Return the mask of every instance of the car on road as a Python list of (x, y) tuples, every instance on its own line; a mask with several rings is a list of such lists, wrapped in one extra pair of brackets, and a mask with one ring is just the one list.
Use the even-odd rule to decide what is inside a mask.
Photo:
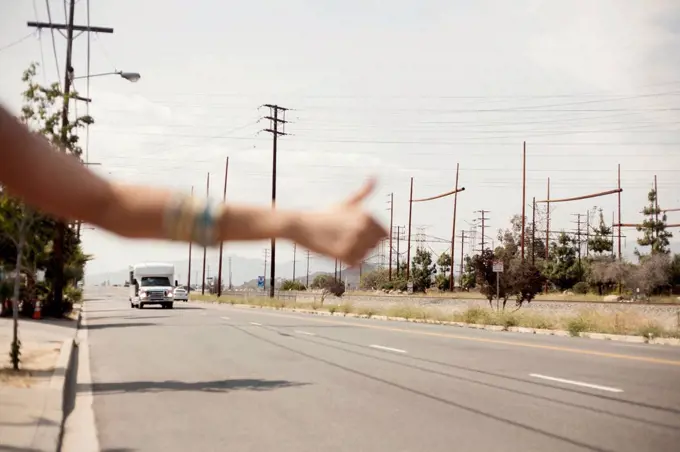
[(175, 301), (181, 301), (188, 302), (188, 293), (186, 289), (183, 287), (179, 286), (174, 289), (173, 296)]

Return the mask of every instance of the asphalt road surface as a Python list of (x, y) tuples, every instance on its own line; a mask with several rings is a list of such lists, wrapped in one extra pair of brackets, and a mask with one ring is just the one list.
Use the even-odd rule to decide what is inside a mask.
[(442, 326), (298, 314), (262, 309), (176, 302), (176, 309), (131, 309), (126, 297), (88, 301), (86, 314), (93, 386), (95, 417), (101, 451), (303, 451), (438, 452), (465, 451), (617, 451), (680, 451), (680, 348), (476, 330)]

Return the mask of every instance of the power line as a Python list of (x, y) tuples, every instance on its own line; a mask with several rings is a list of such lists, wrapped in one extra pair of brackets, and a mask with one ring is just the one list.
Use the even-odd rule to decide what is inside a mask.
[(0, 51), (3, 51), (19, 44), (23, 42), (36, 34), (35, 32), (31, 32), (31, 33), (15, 41), (9, 43), (3, 46), (0, 46)]

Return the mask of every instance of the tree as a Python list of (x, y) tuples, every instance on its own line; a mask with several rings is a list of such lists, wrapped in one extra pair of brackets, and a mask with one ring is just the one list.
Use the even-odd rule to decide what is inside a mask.
[[(521, 257), (522, 219), (522, 215), (516, 214), (510, 218), (510, 229), (499, 230), (497, 236), (499, 244), (511, 258), (517, 257)], [(525, 259), (531, 260), (531, 255), (542, 256), (541, 251), (545, 249), (545, 245), (542, 239), (534, 233), (535, 225), (531, 222), (525, 221), (524, 241), (525, 247)]]
[[(475, 256), (474, 263), (476, 267), (476, 281), (481, 293), (486, 297), (490, 304), (490, 307), (493, 308), (493, 299), (496, 298), (497, 290), (500, 297), (504, 299), (503, 306), (509, 295), (508, 288), (508, 280), (507, 276), (493, 271), (493, 263), (497, 259), (493, 251), (489, 249), (485, 249), (481, 255)], [(497, 285), (498, 278), (498, 287)]]
[[(527, 260), (523, 262), (518, 259), (514, 259), (510, 264), (506, 272), (507, 283), (507, 291), (508, 295), (514, 295), (516, 299), (516, 306), (520, 308), (525, 300), (529, 304), (542, 289), (546, 279), (545, 277), (537, 267)], [(503, 304), (503, 308), (505, 308), (505, 302), (506, 298)]]
[(301, 282), (296, 280), (284, 280), (280, 286), (280, 290), (287, 291), (302, 291), (306, 290), (306, 289), (305, 285)]
[(413, 292), (425, 292), (432, 284), (432, 277), (436, 271), (436, 267), (432, 262), (432, 256), (430, 252), (422, 248), (418, 248), (412, 260), (411, 273), (411, 279), (413, 283)]
[(476, 287), (476, 272), (477, 264), (476, 260), (480, 259), (478, 255), (470, 256), (469, 255), (464, 257), (464, 271), (460, 278), (461, 278), (460, 285), (462, 289), (468, 291)]
[(389, 281), (388, 269), (377, 268), (373, 270), (362, 274), (359, 285), (360, 289), (365, 290), (377, 290), (382, 288)]
[(559, 289), (564, 291), (583, 279), (584, 273), (584, 269), (577, 259), (577, 252), (574, 246), (574, 240), (569, 237), (566, 233), (562, 232), (559, 237), (557, 243), (553, 243), (551, 255), (552, 259), (546, 266), (544, 275)]
[[(43, 137), (58, 149), (80, 160), (82, 149), (79, 144), (78, 129), (94, 122), (92, 116), (79, 116), (65, 124), (61, 123), (61, 111), (56, 101), (62, 100), (65, 104), (79, 95), (74, 90), (67, 96), (61, 90), (59, 83), (54, 83), (48, 86), (42, 86), (34, 80), (37, 74), (37, 63), (31, 63), (23, 73), (22, 80), (28, 86), (23, 93), (24, 104), (21, 111), (20, 120), (37, 134)], [(65, 242), (71, 234), (68, 227), (60, 220), (54, 223), (53, 235), (54, 239), (52, 254), (52, 266), (50, 274), (52, 281), (52, 303), (46, 307), (46, 313), (61, 315), (65, 310), (62, 304), (62, 292), (65, 285), (64, 271), (69, 252), (68, 248), (69, 244)], [(70, 245), (74, 245), (72, 239)]]
[[(637, 227), (638, 232), (643, 232), (643, 236), (637, 240), (638, 245), (644, 247), (651, 247), (651, 254), (669, 254), (669, 239), (672, 238), (672, 233), (666, 231), (666, 225), (667, 217), (658, 205), (656, 190), (652, 189), (648, 194), (648, 200), (649, 204), (645, 206), (642, 212), (647, 218), (643, 221), (642, 225)], [(636, 250), (636, 254), (640, 256), (639, 250)], [(657, 218), (662, 214), (661, 219)]]
[(599, 226), (594, 230), (594, 234), (588, 241), (588, 246), (591, 251), (600, 256), (604, 253), (613, 253), (613, 241), (611, 237), (612, 232), (612, 228), (607, 226), (604, 220), (602, 209), (599, 209)]
[(451, 257), (448, 253), (444, 252), (439, 257), (437, 261), (438, 270), (435, 279), (435, 284), (438, 289), (442, 291), (446, 291), (450, 289), (450, 274), (452, 262)]
[(322, 289), (327, 286), (329, 280), (332, 280), (333, 278), (331, 275), (327, 274), (319, 274), (314, 277), (314, 278), (310, 286), (311, 286), (312, 289)]

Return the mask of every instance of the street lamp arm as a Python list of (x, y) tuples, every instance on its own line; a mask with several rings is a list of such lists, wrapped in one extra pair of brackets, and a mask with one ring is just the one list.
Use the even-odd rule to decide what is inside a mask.
[(96, 74), (92, 74), (83, 76), (73, 77), (72, 80), (84, 79), (112, 75), (118, 75), (127, 80), (131, 82), (137, 82), (141, 78), (141, 74), (134, 72), (115, 71), (111, 72), (101, 73)]

